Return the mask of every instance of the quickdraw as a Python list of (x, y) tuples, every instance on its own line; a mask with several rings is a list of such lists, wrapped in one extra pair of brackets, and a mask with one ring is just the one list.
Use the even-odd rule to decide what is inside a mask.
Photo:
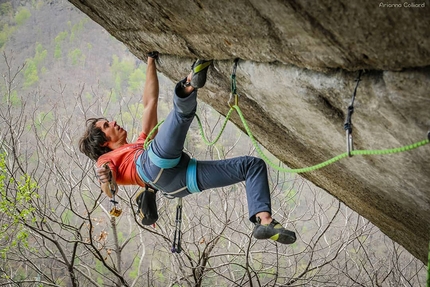
[(174, 234), (174, 238), (172, 244), (171, 252), (174, 253), (181, 253), (182, 249), (181, 248), (181, 234), (182, 214), (182, 197), (179, 197), (178, 200), (176, 211), (175, 229)]
[(347, 153), (349, 157), (352, 157), (351, 151), (353, 150), (353, 146), (352, 125), (352, 115), (354, 111), (354, 103), (357, 90), (360, 80), (361, 82), (361, 76), (362, 72), (360, 69), (358, 76), (356, 80), (356, 85), (353, 94), (351, 102), (347, 110), (347, 116), (345, 121), (344, 128), (346, 131), (346, 137)]
[[(117, 191), (117, 186), (115, 181), (113, 177), (112, 178), (112, 173), (110, 170), (110, 176), (109, 185), (112, 196), (111, 200), (110, 201), (110, 215), (117, 217), (119, 217), (122, 213), (122, 209), (120, 206), (118, 201), (117, 201), (115, 196)], [(107, 164), (104, 164), (105, 168), (107, 167)]]
[[(119, 217), (122, 213), (122, 209), (119, 205), (119, 202), (115, 200), (115, 196), (114, 193), (112, 193), (113, 195), (111, 200), (110, 201), (112, 206), (111, 207), (110, 211), (110, 215), (117, 217)], [(111, 188), (111, 192), (113, 191)]]
[[(228, 104), (231, 108), (238, 105), (238, 101), (239, 95), (237, 94), (236, 81), (236, 72), (239, 60), (239, 58), (236, 58), (234, 61), (231, 77), (231, 92)], [(234, 103), (232, 106), (231, 102), (234, 97)]]

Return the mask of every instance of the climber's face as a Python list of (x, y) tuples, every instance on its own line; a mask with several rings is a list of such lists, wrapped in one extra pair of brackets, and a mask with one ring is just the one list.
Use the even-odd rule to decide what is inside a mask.
[(104, 120), (101, 120), (97, 121), (96, 126), (97, 127), (101, 129), (105, 134), (108, 139), (108, 142), (104, 145), (106, 145), (113, 150), (127, 143), (127, 131), (125, 130), (116, 123), (116, 121), (109, 121), (102, 119)]

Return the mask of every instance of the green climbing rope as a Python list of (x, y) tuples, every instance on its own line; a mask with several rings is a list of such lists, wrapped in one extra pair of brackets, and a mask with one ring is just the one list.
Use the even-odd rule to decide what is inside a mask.
[[(264, 154), (251, 131), (241, 110), (238, 105), (233, 105), (227, 114), (219, 133), (213, 141), (209, 141), (205, 135), (203, 127), (200, 118), (196, 115), (201, 135), (205, 143), (210, 146), (215, 144), (220, 138), (224, 130), (233, 111), (236, 110), (248, 135), (256, 149), (260, 157), (269, 165), (276, 170), (289, 173), (302, 173), (314, 171), (320, 169), (336, 162), (344, 158), (349, 156), (347, 152), (341, 154), (321, 163), (308, 167), (296, 169), (283, 168), (274, 163)], [(408, 145), (396, 148), (379, 150), (354, 150), (349, 153), (352, 155), (384, 155), (398, 153), (412, 150), (430, 143), (430, 139), (427, 139)], [(147, 149), (151, 141), (150, 139), (157, 129), (165, 121), (161, 121), (154, 127), (147, 137), (144, 143), (144, 148)]]
[[(203, 130), (203, 126), (200, 119), (198, 115), (195, 115), (196, 118), (198, 122), (199, 127), (202, 137), (204, 141), (208, 146), (212, 146), (213, 145), (218, 141), (222, 134), (234, 109), (230, 109), (225, 119), (221, 129), (219, 133), (213, 141), (209, 141), (206, 137)], [(164, 121), (164, 120), (160, 122), (159, 122), (150, 132), (145, 140), (144, 144), (144, 148), (147, 149), (151, 141), (150, 139), (155, 132), (158, 128)]]
[(158, 123), (157, 124), (151, 131), (147, 136), (144, 142), (144, 149), (146, 150), (151, 142), (152, 141), (151, 139), (152, 137), (159, 127), (164, 121), (165, 120), (163, 120)]
[[(254, 145), (259, 155), (273, 168), (280, 171), (291, 173), (303, 173), (313, 171), (322, 168), (342, 159), (349, 156), (347, 152), (341, 154), (328, 160), (316, 165), (304, 168), (296, 169), (289, 169), (280, 167), (270, 161), (260, 148), (251, 132), (251, 131), (239, 107), (237, 106), (232, 106), (238, 113), (240, 117), (245, 129), (247, 133)], [(429, 139), (427, 139), (422, 141), (409, 145), (391, 149), (379, 150), (355, 150), (351, 151), (351, 155), (381, 155), (397, 153), (406, 151), (414, 149), (429, 143)]]
[(213, 141), (209, 141), (205, 135), (204, 133), (202, 124), (200, 119), (196, 114), (196, 119), (197, 119), (200, 131), (202, 137), (204, 142), (209, 146), (211, 146), (215, 144), (218, 141), (222, 134), (234, 109), (231, 108), (227, 114), (223, 124), (220, 131)]
[[(339, 155), (328, 160), (313, 166), (303, 168), (295, 169), (284, 168), (280, 167), (272, 162), (263, 152), (259, 146), (248, 125), (243, 114), (238, 105), (233, 105), (227, 114), (225, 120), (223, 124), (220, 132), (215, 139), (211, 142), (209, 142), (204, 134), (203, 127), (200, 120), (197, 117), (199, 126), (200, 132), (206, 144), (211, 145), (215, 144), (219, 139), (231, 115), (233, 110), (236, 110), (248, 135), (256, 149), (260, 157), (269, 165), (273, 168), (279, 171), (290, 173), (302, 173), (309, 172), (325, 167), (346, 157), (348, 157), (348, 153), (346, 152)], [(427, 144), (430, 142), (428, 138), (419, 142), (397, 148), (380, 150), (355, 150), (351, 151), (351, 155), (383, 155), (403, 152), (411, 150)]]

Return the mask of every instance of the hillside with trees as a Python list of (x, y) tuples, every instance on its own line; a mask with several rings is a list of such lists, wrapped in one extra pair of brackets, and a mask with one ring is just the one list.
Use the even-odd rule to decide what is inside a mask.
[[(109, 213), (111, 206), (106, 196), (101, 193), (94, 171), (94, 163), (80, 153), (77, 145), (87, 118), (103, 116), (116, 119), (128, 132), (130, 141), (137, 136), (141, 123), (141, 95), (145, 81), (146, 64), (127, 51), (125, 47), (66, 1), (4, 1), (0, 2), (0, 48), (2, 53), (0, 68), (3, 80), (0, 87), (0, 286), (424, 286), (426, 278), (426, 266), (383, 234), (368, 221), (322, 190), (300, 177), (269, 169), (274, 217), (298, 234), (298, 241), (290, 246), (279, 245), (271, 241), (257, 241), (251, 236), (252, 226), (248, 219), (246, 199), (243, 184), (207, 191), (184, 198), (182, 230), (182, 253), (171, 253), (175, 223), (176, 201), (157, 195), (160, 218), (155, 227), (141, 225), (136, 212), (135, 197), (139, 187), (121, 187), (119, 193), (122, 215), (114, 218)], [(201, 137), (198, 125), (194, 123), (186, 144), (187, 151), (198, 159), (218, 159), (241, 155), (257, 155), (251, 140), (230, 123), (216, 145), (206, 146)], [(199, 113), (205, 135), (211, 140), (220, 132), (224, 118), (203, 103), (199, 103)], [(160, 74), (160, 119), (164, 118), (171, 107), (171, 96), (174, 83)]]

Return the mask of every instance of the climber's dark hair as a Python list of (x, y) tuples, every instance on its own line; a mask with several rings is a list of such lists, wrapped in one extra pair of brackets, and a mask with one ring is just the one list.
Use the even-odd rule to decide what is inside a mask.
[(79, 148), (81, 152), (88, 156), (91, 160), (97, 161), (100, 156), (112, 150), (108, 146), (103, 146), (109, 139), (105, 134), (100, 128), (95, 125), (100, 120), (108, 120), (104, 118), (89, 118), (86, 122), (86, 130), (84, 134), (79, 141)]

